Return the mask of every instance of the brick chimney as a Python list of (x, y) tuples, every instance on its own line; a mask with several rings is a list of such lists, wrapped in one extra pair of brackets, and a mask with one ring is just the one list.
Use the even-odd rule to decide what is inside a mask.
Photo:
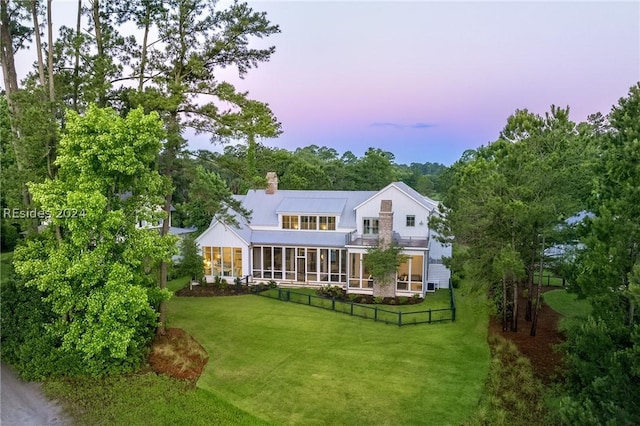
[(380, 248), (385, 249), (391, 245), (393, 236), (393, 221), (392, 200), (382, 200), (379, 215), (379, 244)]
[(278, 189), (278, 178), (276, 173), (274, 172), (267, 172), (266, 179), (267, 179), (267, 183), (266, 194), (275, 194), (275, 193)]

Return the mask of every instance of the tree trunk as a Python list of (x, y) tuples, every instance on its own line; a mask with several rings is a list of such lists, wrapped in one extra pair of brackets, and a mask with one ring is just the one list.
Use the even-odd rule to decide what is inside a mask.
[(73, 108), (76, 112), (79, 112), (78, 102), (79, 94), (79, 80), (80, 58), (80, 43), (81, 24), (82, 8), (82, 0), (78, 0), (78, 5), (76, 23), (76, 34), (74, 42), (74, 52), (75, 58), (73, 76), (73, 98), (72, 102)]
[(146, 9), (145, 13), (144, 24), (144, 31), (142, 47), (140, 67), (140, 71), (138, 89), (139, 92), (142, 93), (144, 84), (145, 76), (145, 70), (147, 61), (148, 43), (148, 37), (150, 28), (151, 20), (151, 5), (147, 2), (145, 2)]
[(48, 72), (49, 94), (50, 101), (54, 102), (55, 100), (54, 73), (53, 68), (53, 44), (54, 46), (53, 37), (52, 10), (52, 0), (47, 0), (47, 7), (48, 47)]
[(43, 88), (46, 86), (46, 82), (44, 68), (44, 62), (42, 52), (42, 45), (40, 31), (40, 27), (38, 18), (37, 3), (35, 0), (31, 0), (31, 9), (34, 28), (37, 58), (38, 67), (40, 83)]
[[(163, 224), (161, 230), (161, 235), (164, 236), (169, 235), (172, 193), (169, 193), (165, 198), (164, 211), (167, 217), (163, 220)], [(156, 331), (157, 335), (166, 335), (166, 300), (161, 300), (159, 306), (159, 312), (158, 327)], [(160, 281), (159, 286), (162, 290), (167, 288), (168, 272), (168, 262), (162, 261), (160, 265)]]
[(373, 287), (373, 297), (379, 297), (383, 298), (388, 297), (395, 297), (395, 291), (391, 277), (385, 277), (385, 279), (381, 280), (374, 278)]
[(505, 333), (508, 329), (508, 325), (507, 327), (508, 322), (507, 307), (507, 285), (506, 278), (507, 277), (503, 276), (502, 281), (502, 329)]
[(513, 306), (512, 310), (511, 329), (512, 332), (518, 332), (518, 307), (519, 303), (518, 298), (519, 297), (518, 290), (518, 286), (519, 284), (517, 279), (513, 279)]
[[(105, 79), (105, 55), (104, 42), (101, 25), (100, 14), (100, 7), (99, 0), (94, 0), (92, 13), (95, 29), (96, 45), (98, 56), (95, 66), (95, 77), (98, 82), (103, 82)], [(99, 91), (98, 96), (97, 105), (100, 107), (105, 107), (107, 103), (105, 90), (101, 88)]]
[(537, 323), (540, 307), (541, 294), (543, 269), (544, 263), (544, 243), (545, 239), (543, 233), (542, 240), (542, 245), (540, 261), (540, 266), (539, 271), (540, 273), (536, 297), (536, 303), (535, 307), (530, 335), (535, 336), (536, 335)]
[(532, 321), (532, 311), (533, 289), (533, 272), (535, 268), (534, 263), (534, 259), (532, 259), (529, 269), (528, 278), (527, 276), (528, 281), (527, 285), (528, 291), (526, 307), (525, 314), (525, 321)]

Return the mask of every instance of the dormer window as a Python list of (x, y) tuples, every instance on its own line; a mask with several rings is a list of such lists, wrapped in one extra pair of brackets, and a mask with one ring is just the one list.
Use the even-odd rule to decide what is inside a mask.
[(335, 230), (336, 228), (336, 218), (333, 216), (320, 216), (319, 218), (320, 230)]
[(288, 215), (283, 215), (283, 219), (282, 228), (285, 229), (299, 229), (299, 218), (296, 214), (296, 216)]
[(310, 230), (314, 231), (319, 230), (336, 230), (336, 216), (296, 215), (282, 215), (282, 229), (303, 230)]

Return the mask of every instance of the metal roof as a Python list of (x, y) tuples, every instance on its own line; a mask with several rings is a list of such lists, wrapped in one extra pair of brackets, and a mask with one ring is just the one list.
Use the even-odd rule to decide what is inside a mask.
[(253, 244), (283, 245), (298, 246), (310, 246), (342, 247), (345, 245), (347, 233), (328, 231), (323, 232), (303, 231), (271, 231), (253, 230), (251, 238)]
[(282, 200), (276, 209), (276, 213), (292, 213), (333, 214), (338, 215), (342, 214), (347, 201), (345, 198), (326, 198), (324, 199), (312, 198), (287, 197)]

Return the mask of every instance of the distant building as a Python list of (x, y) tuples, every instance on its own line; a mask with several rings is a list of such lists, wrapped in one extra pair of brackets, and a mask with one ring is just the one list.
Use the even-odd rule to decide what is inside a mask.
[(350, 293), (373, 294), (373, 281), (363, 262), (369, 248), (378, 244), (379, 238), (391, 239), (409, 259), (399, 267), (394, 284), (396, 296), (424, 295), (428, 291), (449, 287), (450, 272), (441, 259), (451, 256), (451, 247), (440, 243), (428, 225), (429, 216), (439, 214), (436, 202), (420, 194), (402, 182), (394, 182), (379, 191), (342, 191), (278, 190), (277, 175), (269, 173), (267, 190), (250, 190), (245, 196), (236, 196), (252, 214), (249, 222), (237, 214), (238, 227), (214, 219), (209, 227), (196, 239), (205, 260), (205, 276), (209, 282), (216, 276), (232, 279), (238, 277), (256, 282), (273, 280), (284, 286), (302, 286), (341, 285)]

